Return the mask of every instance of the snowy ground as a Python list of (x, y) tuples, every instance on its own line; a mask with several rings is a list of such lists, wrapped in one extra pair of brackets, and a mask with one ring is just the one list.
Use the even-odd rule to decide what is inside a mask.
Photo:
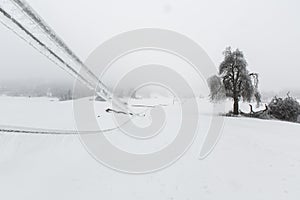
[[(211, 199), (215, 200), (224, 199), (248, 200), (259, 199), (263, 200), (270, 199), (274, 200), (281, 199), (298, 200), (300, 196), (300, 125), (285, 122), (240, 118), (226, 118), (222, 137), (213, 152), (204, 160), (198, 160), (201, 141), (201, 130), (205, 132), (210, 119), (209, 112), (210, 104), (205, 100), (200, 100), (201, 115), (200, 119), (203, 125), (200, 129), (200, 136), (185, 155), (180, 160), (170, 167), (159, 172), (143, 175), (132, 175), (116, 172), (100, 164), (90, 156), (80, 142), (78, 136), (42, 135), (21, 135), (9, 133), (0, 133), (0, 199), (10, 200), (25, 199), (35, 200), (46, 199), (69, 199), (73, 200), (82, 199), (150, 199), (186, 200)], [(22, 98), (0, 97), (0, 125), (34, 126), (40, 128), (74, 129), (74, 121), (72, 105), (71, 101), (61, 102), (54, 99), (44, 98)], [(108, 117), (109, 114), (101, 112), (108, 106), (102, 102), (98, 102), (95, 107), (99, 110), (100, 116)], [(242, 105), (242, 109), (248, 110), (248, 105)], [(107, 123), (107, 128), (113, 125)], [(147, 101), (139, 100), (143, 103)]]

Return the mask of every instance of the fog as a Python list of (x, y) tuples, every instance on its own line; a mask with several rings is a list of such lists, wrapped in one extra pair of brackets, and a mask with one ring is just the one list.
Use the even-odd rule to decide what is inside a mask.
[[(241, 49), (244, 53), (249, 65), (249, 71), (260, 73), (260, 89), (264, 91), (278, 91), (288, 89), (295, 90), (299, 89), (299, 61), (300, 31), (299, 14), (300, 2), (295, 0), (279, 1), (271, 1), (247, 0), (243, 1), (233, 0), (224, 1), (220, 0), (207, 1), (197, 0), (188, 0), (184, 1), (174, 0), (154, 0), (150, 1), (130, 0), (125, 1), (117, 0), (106, 1), (92, 0), (51, 0), (46, 1), (34, 0), (28, 0), (29, 3), (60, 36), (81, 59), (85, 60), (92, 51), (104, 41), (119, 33), (135, 29), (149, 27), (169, 29), (186, 35), (201, 45), (211, 58), (217, 67), (222, 60), (222, 51), (228, 46)], [(1, 85), (7, 81), (24, 82), (72, 82), (72, 78), (19, 38), (0, 23), (0, 55), (1, 60), (0, 69)]]

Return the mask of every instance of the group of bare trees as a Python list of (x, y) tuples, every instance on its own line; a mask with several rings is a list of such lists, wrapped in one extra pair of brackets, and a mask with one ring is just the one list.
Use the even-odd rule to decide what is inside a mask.
[(247, 63), (245, 58), (243, 52), (238, 49), (232, 51), (231, 47), (227, 47), (224, 52), (224, 59), (219, 66), (219, 70), (218, 74), (213, 76), (208, 79), (208, 83), (210, 88), (210, 97), (212, 101), (219, 101), (224, 99), (229, 98), (233, 100), (233, 109), (232, 114), (237, 115), (241, 114), (248, 117), (254, 117), (264, 119), (276, 119), (288, 121), (295, 122), (299, 121), (300, 109), (300, 105), (297, 99), (290, 97), (288, 93), (286, 98), (280, 98), (274, 97), (271, 102), (265, 105), (265, 109), (260, 111), (254, 112), (251, 104), (249, 113), (245, 113), (239, 110), (239, 101), (245, 101), (247, 102), (256, 101), (258, 106), (261, 102), (261, 94), (259, 93), (258, 86), (259, 81), (257, 73), (250, 73), (247, 68)]

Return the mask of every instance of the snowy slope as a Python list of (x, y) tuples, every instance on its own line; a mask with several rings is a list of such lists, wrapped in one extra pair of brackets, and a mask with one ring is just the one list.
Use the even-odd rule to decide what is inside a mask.
[[(90, 156), (80, 142), (78, 136), (40, 135), (24, 135), (0, 133), (0, 199), (10, 200), (21, 199), (39, 200), (44, 199), (106, 199), (150, 199), (187, 199), (191, 200), (206, 199), (216, 200), (221, 199), (251, 200), (256, 199), (282, 199), (297, 200), (300, 196), (300, 125), (284, 122), (239, 118), (226, 118), (222, 137), (212, 154), (204, 160), (198, 159), (200, 149), (201, 137), (194, 143), (189, 151), (177, 162), (167, 169), (154, 173), (143, 175), (132, 175), (116, 172), (100, 164)], [(22, 98), (0, 97), (0, 124), (24, 126), (32, 126), (44, 128), (74, 129), (74, 124), (72, 101), (62, 102), (45, 98)], [(208, 101), (200, 100), (201, 112), (205, 113), (209, 111)], [(210, 116), (204, 115), (200, 118), (205, 125), (209, 123)], [(97, 106), (100, 110), (108, 107), (102, 102), (97, 102)], [(246, 110), (248, 105), (244, 105)]]

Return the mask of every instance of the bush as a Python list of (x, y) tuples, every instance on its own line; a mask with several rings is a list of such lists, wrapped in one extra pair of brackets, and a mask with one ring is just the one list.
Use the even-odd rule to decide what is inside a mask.
[(272, 100), (269, 105), (270, 110), (270, 114), (276, 118), (281, 120), (293, 122), (297, 122), (298, 116), (300, 113), (300, 106), (299, 102), (295, 99), (289, 96), (285, 98), (284, 99), (275, 97)]

